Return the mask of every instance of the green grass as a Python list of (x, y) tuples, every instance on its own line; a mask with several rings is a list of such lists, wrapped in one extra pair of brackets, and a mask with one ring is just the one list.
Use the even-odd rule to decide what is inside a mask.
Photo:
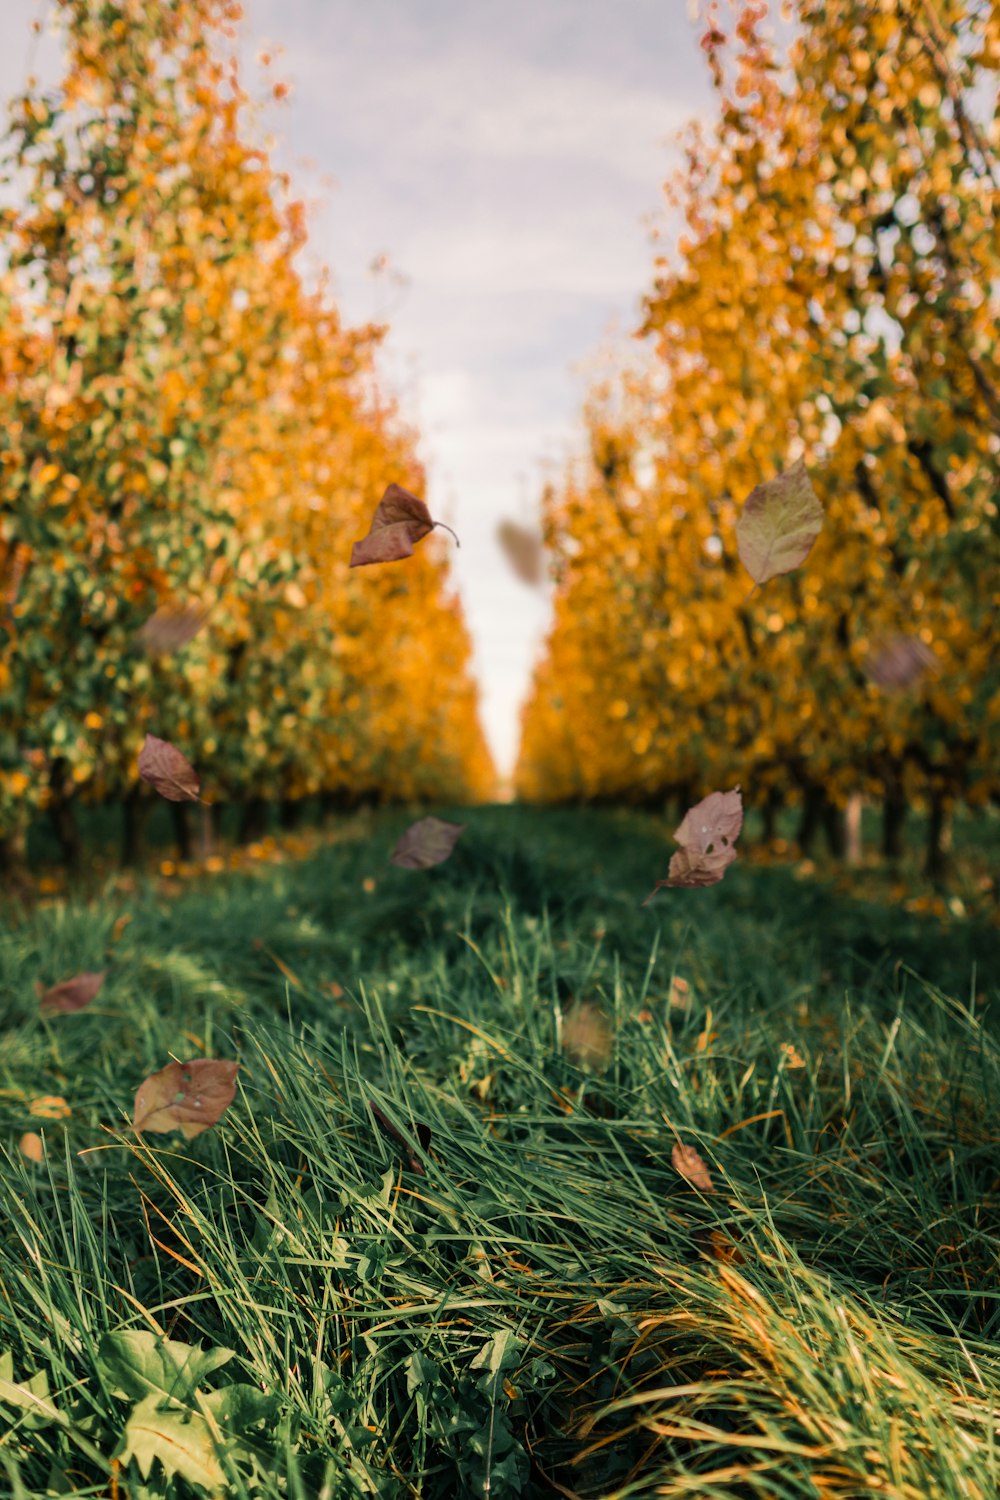
[[(663, 827), (635, 814), (480, 809), (447, 865), (418, 875), (385, 864), (405, 814), (384, 812), (308, 861), (204, 882), (167, 901), (155, 885), (7, 914), (0, 969), (0, 1493), (145, 1497), (230, 1496), (529, 1496), (992, 1497), (1000, 1491), (1000, 1143), (996, 928), (867, 903), (783, 868), (738, 863), (714, 890), (662, 893), (650, 909), (639, 905), (670, 858)], [(170, 1058), (239, 1057), (239, 1093), (221, 1124), (193, 1140), (128, 1130), (136, 1086)], [(603, 1068), (578, 1066), (561, 1045), (576, 1002), (600, 1004), (614, 1027), (614, 1049)], [(32, 987), (108, 964), (108, 982), (88, 1011), (42, 1020)], [(698, 1192), (672, 1166), (674, 1144), (694, 1145), (710, 1168), (716, 1191)], [(417, 1122), (431, 1127), (430, 1148), (407, 1154), (374, 1125), (369, 1100), (413, 1140)], [(45, 1094), (67, 1100), (68, 1118), (40, 1121), (29, 1104)], [(31, 1129), (45, 1136), (44, 1162), (28, 1162), (17, 1143)], [(687, 981), (686, 1008), (670, 1004), (674, 976)]]

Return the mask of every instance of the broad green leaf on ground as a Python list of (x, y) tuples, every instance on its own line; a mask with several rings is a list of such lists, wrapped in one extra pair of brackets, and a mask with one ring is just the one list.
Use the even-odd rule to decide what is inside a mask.
[(154, 787), (165, 799), (177, 802), (184, 801), (197, 801), (199, 797), (200, 781), (198, 775), (186, 757), (170, 743), (148, 733), (138, 757), (138, 771), (141, 778)]
[(400, 837), (390, 857), (390, 862), (402, 868), (414, 870), (423, 870), (444, 862), (451, 854), (465, 826), (431, 816), (420, 820), (410, 826)]
[(177, 1129), (189, 1140), (217, 1123), (234, 1098), (238, 1062), (218, 1059), (197, 1059), (184, 1063), (173, 1061), (143, 1081), (136, 1094), (133, 1121), (135, 1133), (149, 1132), (163, 1133)]
[(134, 1459), (143, 1478), (148, 1479), (155, 1461), (159, 1461), (169, 1479), (177, 1475), (216, 1494), (225, 1483), (226, 1476), (217, 1456), (216, 1444), (207, 1420), (197, 1411), (178, 1406), (164, 1405), (161, 1397), (151, 1394), (134, 1407), (127, 1421), (117, 1456), (125, 1467)]
[(932, 648), (916, 637), (904, 634), (895, 634), (876, 643), (864, 662), (864, 669), (868, 677), (878, 686), (887, 692), (902, 691), (914, 685), (926, 675), (937, 670), (939, 666), (938, 658)]
[(800, 459), (793, 467), (773, 479), (755, 487), (747, 499), (736, 525), (736, 537), (740, 560), (758, 586), (779, 575), (788, 573), (801, 566), (822, 529), (823, 510), (810, 481), (804, 461)]
[(35, 987), (39, 1000), (40, 1010), (43, 1015), (75, 1012), (87, 1006), (95, 997), (103, 985), (107, 970), (94, 972), (85, 972), (47, 988), (36, 980)]
[(504, 519), (497, 527), (497, 539), (518, 578), (530, 587), (537, 587), (543, 581), (543, 549), (541, 539), (536, 532)]
[(234, 1350), (221, 1347), (203, 1348), (177, 1340), (168, 1339), (146, 1329), (129, 1329), (103, 1334), (99, 1346), (99, 1360), (116, 1394), (137, 1401), (152, 1395), (185, 1401), (207, 1377), (234, 1357)]
[(48, 1373), (44, 1370), (40, 1370), (23, 1382), (14, 1382), (13, 1354), (8, 1351), (0, 1355), (0, 1413), (5, 1406), (28, 1414), (19, 1420), (19, 1425), (32, 1429), (41, 1427), (53, 1421), (61, 1423), (64, 1419), (50, 1398), (48, 1391)]
[(166, 654), (179, 650), (195, 636), (205, 623), (208, 615), (197, 606), (164, 605), (157, 609), (136, 632), (135, 639), (136, 645), (149, 654)]
[(413, 555), (414, 545), (439, 526), (450, 531), (443, 523), (434, 521), (425, 503), (396, 484), (390, 484), (378, 504), (367, 535), (353, 545), (350, 568), (403, 559)]
[(706, 1193), (713, 1193), (715, 1188), (708, 1168), (698, 1151), (693, 1146), (677, 1143), (673, 1146), (671, 1156), (672, 1164), (677, 1172), (699, 1190)]
[(738, 787), (727, 793), (714, 792), (690, 809), (675, 832), (674, 837), (682, 847), (672, 857), (666, 880), (658, 881), (653, 891), (643, 904), (648, 905), (661, 887), (705, 887), (718, 883), (736, 857), (735, 842), (742, 828), (743, 814), (741, 794)]

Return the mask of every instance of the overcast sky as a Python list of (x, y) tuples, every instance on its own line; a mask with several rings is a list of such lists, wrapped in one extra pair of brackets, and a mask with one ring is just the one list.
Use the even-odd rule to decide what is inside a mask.
[[(587, 366), (611, 334), (625, 337), (636, 323), (639, 297), (651, 277), (650, 219), (660, 213), (660, 185), (678, 159), (672, 137), (691, 116), (710, 108), (706, 74), (686, 0), (245, 0), (243, 53), (253, 85), (256, 56), (267, 43), (283, 49), (276, 71), (293, 86), (290, 100), (267, 115), (297, 193), (312, 203), (311, 257), (331, 268), (339, 304), (347, 321), (388, 320), (393, 328), (382, 365), (420, 439), (432, 512), (452, 522), (462, 539), (454, 570), (475, 644), (485, 726), (501, 769), (509, 771), (516, 749), (519, 706), (547, 620), (547, 605), (511, 575), (493, 540), (498, 519), (532, 520), (546, 462), (558, 465), (577, 440)], [(47, 12), (46, 0), (0, 0), (0, 95), (20, 88), (29, 56), (30, 20)], [(35, 69), (52, 74), (53, 48), (42, 43), (33, 56)], [(377, 275), (369, 268), (384, 255), (389, 267)]]

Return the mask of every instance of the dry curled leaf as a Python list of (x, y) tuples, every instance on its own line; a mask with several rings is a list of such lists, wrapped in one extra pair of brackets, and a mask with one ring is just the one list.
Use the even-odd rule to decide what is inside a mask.
[(562, 1047), (569, 1059), (578, 1065), (600, 1070), (607, 1066), (613, 1051), (614, 1033), (610, 1022), (601, 1008), (590, 1002), (584, 1002), (574, 1007), (565, 1017), (562, 1026)]
[(497, 539), (517, 577), (530, 587), (538, 587), (543, 579), (543, 551), (541, 539), (537, 533), (509, 520), (505, 520), (499, 523), (497, 530)]
[(736, 525), (736, 538), (740, 560), (758, 586), (779, 575), (789, 573), (802, 564), (820, 533), (823, 521), (823, 510), (813, 488), (802, 459), (775, 478), (755, 487), (747, 499)]
[(165, 654), (179, 650), (195, 636), (205, 623), (208, 615), (197, 606), (164, 605), (157, 609), (144, 623), (136, 633), (135, 644), (149, 654)]
[[(405, 1162), (414, 1172), (425, 1176), (423, 1165), (410, 1139), (394, 1125), (374, 1101), (368, 1100), (368, 1107), (377, 1125), (384, 1136), (401, 1148)], [(429, 1126), (420, 1122), (415, 1122), (415, 1134), (421, 1150), (427, 1152), (431, 1139), (431, 1131)]]
[(200, 779), (187, 758), (168, 742), (148, 733), (138, 758), (138, 770), (140, 777), (154, 787), (165, 799), (177, 802), (199, 800)]
[(414, 870), (422, 870), (444, 862), (451, 854), (465, 826), (432, 817), (417, 821), (402, 834), (390, 858), (390, 862), (402, 868)]
[(234, 1098), (238, 1062), (218, 1059), (197, 1059), (184, 1063), (173, 1061), (143, 1081), (135, 1096), (133, 1127), (137, 1134), (144, 1132), (164, 1133), (177, 1129), (190, 1140), (217, 1123)]
[(694, 1147), (676, 1142), (672, 1148), (671, 1159), (677, 1173), (702, 1192), (711, 1193), (715, 1191), (709, 1170), (702, 1157)]
[(705, 887), (718, 883), (736, 857), (735, 842), (742, 828), (743, 811), (740, 791), (738, 787), (727, 793), (714, 792), (690, 809), (675, 832), (674, 838), (682, 847), (672, 857), (666, 880), (659, 881), (643, 903), (647, 906), (661, 887)]
[(895, 634), (878, 642), (864, 661), (865, 674), (879, 687), (888, 692), (903, 691), (914, 685), (926, 675), (937, 670), (939, 666), (938, 658), (932, 648), (918, 638), (904, 634)]
[(96, 972), (84, 972), (47, 989), (36, 980), (35, 987), (40, 1003), (40, 1010), (43, 1015), (70, 1013), (81, 1010), (93, 1000), (103, 985), (107, 970)]
[(403, 559), (411, 556), (415, 545), (438, 526), (451, 531), (444, 523), (434, 521), (425, 503), (394, 483), (387, 487), (378, 505), (366, 536), (352, 546), (350, 568)]

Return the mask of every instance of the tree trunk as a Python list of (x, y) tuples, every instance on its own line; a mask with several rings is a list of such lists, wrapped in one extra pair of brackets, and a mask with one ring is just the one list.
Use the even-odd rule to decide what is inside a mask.
[(138, 788), (134, 788), (126, 794), (122, 804), (122, 831), (121, 862), (124, 867), (134, 867), (141, 863), (145, 851), (144, 840), (145, 827), (150, 811), (150, 803)]
[(797, 842), (802, 855), (810, 855), (822, 821), (825, 797), (818, 786), (807, 786), (803, 792), (802, 810), (797, 837)]
[(952, 838), (952, 804), (943, 792), (934, 792), (931, 797), (929, 813), (925, 872), (928, 877), (936, 881), (943, 880), (948, 871)]
[(842, 859), (845, 853), (846, 841), (846, 828), (844, 811), (824, 795), (822, 806), (822, 820), (827, 844), (830, 854), (836, 859)]
[(79, 869), (81, 850), (78, 830), (76, 824), (74, 803), (60, 796), (56, 796), (49, 808), (50, 821), (59, 845), (62, 859), (68, 870), (75, 871)]
[(27, 877), (28, 872), (27, 849), (27, 831), (24, 827), (13, 830), (10, 834), (0, 838), (0, 873), (3, 877), (4, 889), (10, 892), (23, 883)]
[(882, 851), (885, 858), (892, 861), (898, 861), (903, 856), (903, 829), (907, 811), (906, 799), (900, 784), (893, 780), (887, 780), (884, 793), (883, 812)]
[(762, 811), (763, 819), (763, 839), (766, 844), (772, 843), (776, 837), (777, 827), (777, 817), (783, 805), (783, 798), (778, 788), (774, 787), (768, 789)]
[(209, 858), (213, 851), (215, 828), (215, 810), (212, 804), (202, 803), (199, 808), (200, 855), (203, 860)]
[(244, 844), (258, 841), (265, 836), (267, 829), (267, 805), (262, 797), (252, 797), (243, 805), (237, 837), (239, 843)]
[(174, 802), (170, 806), (177, 860), (188, 861), (192, 859), (192, 843), (189, 810), (189, 804), (180, 802)]
[(855, 866), (861, 864), (863, 857), (862, 822), (863, 800), (859, 792), (850, 796), (845, 813), (846, 859), (848, 865)]
[(302, 803), (301, 799), (283, 798), (280, 805), (279, 818), (281, 828), (286, 831), (292, 831), (300, 824), (302, 813)]

